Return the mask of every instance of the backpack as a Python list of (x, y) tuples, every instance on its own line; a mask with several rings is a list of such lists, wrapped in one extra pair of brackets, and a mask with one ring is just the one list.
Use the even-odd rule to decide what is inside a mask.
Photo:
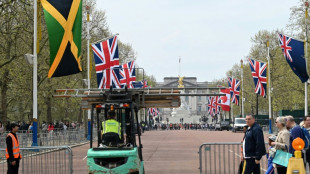
[(304, 135), (304, 139), (303, 139), (305, 143), (305, 145), (304, 149), (307, 150), (309, 149), (310, 141), (310, 135), (307, 129), (306, 128), (302, 128), (303, 133)]

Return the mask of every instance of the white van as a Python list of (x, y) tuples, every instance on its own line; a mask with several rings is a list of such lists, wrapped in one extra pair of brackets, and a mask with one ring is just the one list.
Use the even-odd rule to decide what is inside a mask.
[(242, 131), (244, 126), (246, 126), (246, 123), (245, 118), (235, 118), (233, 127), (232, 131), (234, 132), (238, 131)]

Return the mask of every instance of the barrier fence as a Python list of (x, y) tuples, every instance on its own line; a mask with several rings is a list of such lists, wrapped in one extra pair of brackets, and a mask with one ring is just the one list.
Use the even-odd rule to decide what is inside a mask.
[[(73, 174), (72, 151), (69, 146), (63, 146), (47, 147), (39, 146), (37, 147), (22, 148), (20, 149), (22, 157), (22, 160), (20, 160), (19, 169), (19, 173), (24, 174)], [(5, 148), (0, 148), (0, 174), (7, 174), (7, 161), (5, 157)]]
[[(199, 166), (200, 174), (237, 174), (241, 160), (241, 143), (203, 143), (199, 148)], [(266, 156), (263, 156), (260, 164), (262, 173), (265, 173), (267, 169), (267, 161)], [(266, 149), (268, 149), (267, 146), (269, 144), (266, 144)]]
[[(77, 130), (61, 130), (48, 132), (44, 132), (38, 133), (37, 137), (38, 146), (57, 146), (70, 145), (79, 144), (87, 141), (84, 129), (81, 129)], [(20, 147), (30, 147), (32, 146), (33, 136), (32, 132), (22, 131), (23, 132), (18, 132), (17, 135), (20, 145)], [(0, 147), (6, 147), (6, 137), (8, 133), (9, 132), (5, 132), (0, 135)], [(97, 135), (97, 133), (95, 128), (92, 135)], [(96, 136), (92, 137), (95, 139), (98, 137)]]

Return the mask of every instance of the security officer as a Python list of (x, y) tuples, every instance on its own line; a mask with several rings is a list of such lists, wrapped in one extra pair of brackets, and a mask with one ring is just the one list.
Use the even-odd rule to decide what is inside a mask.
[[(103, 144), (108, 145), (110, 144), (106, 144), (107, 141), (111, 141), (112, 139), (113, 143), (111, 144), (117, 144), (121, 142), (121, 124), (116, 120), (116, 116), (114, 108), (113, 104), (108, 112), (107, 116), (107, 120), (102, 122), (102, 136)], [(114, 133), (118, 134), (118, 138), (113, 137), (113, 134), (110, 133)], [(124, 141), (126, 136), (126, 135), (124, 132)]]
[(6, 142), (7, 147), (6, 150), (6, 157), (8, 165), (8, 167), (7, 174), (18, 174), (19, 162), (22, 157), (20, 151), (19, 146), (19, 142), (17, 138), (16, 134), (19, 129), (19, 125), (12, 123), (10, 126), (11, 132), (7, 135)]

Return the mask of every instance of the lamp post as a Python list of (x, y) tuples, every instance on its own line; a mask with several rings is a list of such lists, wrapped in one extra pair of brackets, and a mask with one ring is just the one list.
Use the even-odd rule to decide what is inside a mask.
[(34, 0), (34, 38), (33, 42), (34, 46), (33, 51), (33, 141), (32, 146), (38, 146), (37, 141), (37, 2), (38, 1)]
[[(88, 0), (87, 2), (86, 8), (87, 14), (87, 87), (89, 91), (90, 89), (90, 57), (89, 52), (90, 42), (89, 25), (89, 15), (90, 7), (88, 5)], [(91, 130), (91, 111), (89, 108), (87, 113), (88, 117), (88, 133), (87, 140), (90, 140)], [(99, 126), (98, 124), (97, 126)]]

